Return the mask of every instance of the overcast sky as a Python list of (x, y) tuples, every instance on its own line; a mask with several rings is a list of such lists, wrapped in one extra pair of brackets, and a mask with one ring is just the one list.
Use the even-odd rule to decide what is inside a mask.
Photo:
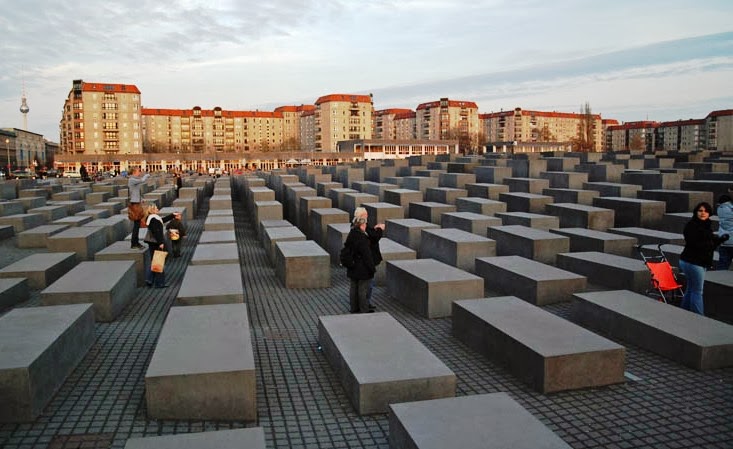
[(482, 113), (516, 108), (578, 112), (582, 103), (589, 102), (593, 112), (622, 121), (702, 118), (712, 110), (733, 108), (733, 1), (618, 0), (613, 2), (561, 0), (455, 0), (185, 0), (181, 1), (137, 0), (71, 2), (56, 0), (0, 0), (0, 127), (22, 127), (22, 116), (18, 110), (24, 84), (29, 106), (28, 129), (56, 142), (61, 109), (75, 78), (90, 82), (135, 84), (141, 91), (143, 107), (188, 109), (194, 106), (235, 110), (271, 110), (280, 105), (311, 104), (320, 96), (335, 93), (374, 93), (374, 109), (409, 108), (444, 97), (477, 102)]

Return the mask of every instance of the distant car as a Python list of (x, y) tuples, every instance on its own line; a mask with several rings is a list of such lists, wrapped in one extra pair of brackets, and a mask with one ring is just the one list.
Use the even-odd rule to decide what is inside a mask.
[(49, 177), (58, 177), (60, 176), (60, 172), (58, 170), (54, 169), (50, 169), (46, 171), (46, 176)]
[(80, 173), (76, 171), (66, 171), (63, 173), (63, 177), (68, 178), (79, 178), (80, 180), (81, 176)]
[(24, 170), (20, 169), (18, 170), (14, 170), (11, 174), (11, 178), (24, 179), (35, 179), (35, 174), (28, 170)]

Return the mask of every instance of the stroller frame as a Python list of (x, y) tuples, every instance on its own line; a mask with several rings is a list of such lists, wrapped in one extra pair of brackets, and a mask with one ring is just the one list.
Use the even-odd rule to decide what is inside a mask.
[(677, 278), (672, 267), (662, 249), (662, 244), (657, 244), (657, 254), (653, 255), (648, 255), (643, 251), (651, 251), (650, 247), (645, 248), (639, 244), (635, 246), (644, 263), (649, 270), (651, 275), (651, 288), (646, 291), (646, 295), (656, 298), (658, 301), (666, 303), (673, 301), (677, 304), (680, 302), (684, 294), (682, 287)]

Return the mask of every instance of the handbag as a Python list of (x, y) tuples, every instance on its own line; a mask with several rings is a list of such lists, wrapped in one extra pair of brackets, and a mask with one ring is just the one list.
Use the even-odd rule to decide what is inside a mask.
[(151, 263), (151, 271), (157, 273), (164, 273), (165, 260), (168, 253), (165, 251), (159, 250), (155, 250), (153, 256)]

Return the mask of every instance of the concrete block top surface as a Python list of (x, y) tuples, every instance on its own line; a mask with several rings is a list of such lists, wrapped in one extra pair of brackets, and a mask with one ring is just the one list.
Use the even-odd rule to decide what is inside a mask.
[(323, 216), (330, 215), (341, 216), (345, 217), (348, 222), (348, 214), (347, 212), (337, 208), (315, 208), (311, 210), (312, 214)]
[(561, 254), (564, 256), (587, 261), (590, 263), (599, 263), (603, 265), (608, 265), (624, 269), (648, 271), (645, 264), (640, 260), (607, 253), (592, 251), (586, 252), (575, 252)]
[(234, 294), (243, 295), (243, 287), (241, 277), (241, 268), (239, 264), (215, 264), (213, 265), (189, 265), (185, 274), (178, 293), (178, 298), (185, 298), (205, 296), (210, 296), (229, 295)]
[(544, 357), (549, 357), (590, 352), (623, 349), (622, 346), (545, 310), (513, 296), (496, 297), (477, 299), (458, 300), (453, 303), (463, 308), (499, 330), (509, 337), (523, 344)]
[(433, 223), (428, 222), (421, 220), (408, 218), (406, 219), (389, 219), (386, 221), (386, 225), (388, 228), (390, 224), (394, 224), (395, 226), (406, 227), (434, 228), (438, 228), (439, 226)]
[(550, 209), (559, 208), (587, 212), (603, 212), (612, 211), (612, 209), (602, 208), (594, 206), (587, 205), (574, 203), (555, 203), (553, 204), (548, 204), (546, 207)]
[(222, 230), (220, 231), (203, 231), (199, 239), (199, 243), (215, 243), (232, 242), (236, 242), (236, 235), (234, 230)]
[(120, 280), (125, 273), (129, 270), (133, 270), (135, 265), (134, 260), (117, 260), (113, 261), (98, 261), (82, 262), (68, 272), (41, 292), (46, 294), (77, 292), (81, 293), (88, 292), (109, 292)]
[(260, 221), (260, 225), (265, 228), (274, 227), (292, 227), (293, 225), (292, 223), (286, 220), (280, 219), (269, 219), (267, 220), (262, 220)]
[(540, 281), (547, 280), (553, 281), (567, 279), (574, 279), (585, 278), (583, 276), (529, 259), (519, 256), (499, 256), (495, 257), (485, 257), (477, 258), (477, 263), (481, 262), (490, 264), (505, 270), (515, 272), (532, 279)]
[(41, 307), (17, 308), (12, 310), (0, 318), (0, 371), (7, 369), (20, 368), (27, 368), (72, 324), (91, 308), (92, 304), (75, 304)]
[(266, 449), (264, 429), (259, 427), (224, 430), (204, 432), (128, 439), (123, 449)]
[(571, 449), (568, 445), (505, 392), (393, 404), (389, 407), (407, 433), (414, 442), (416, 449), (442, 449), (449, 448), (472, 449)]
[(622, 240), (626, 241), (630, 240), (635, 241), (637, 240), (633, 237), (628, 236), (583, 228), (562, 228), (558, 229), (553, 229), (549, 231), (563, 235), (584, 237), (607, 241), (616, 240)]
[(95, 255), (130, 254), (138, 254), (147, 250), (134, 249), (130, 247), (129, 241), (116, 241), (109, 245), (103, 249), (95, 253)]
[[(566, 239), (567, 237), (551, 233), (547, 231), (519, 225), (506, 225), (504, 226), (495, 226), (489, 227), (489, 234), (496, 231), (513, 235), (530, 240), (559, 239)], [(538, 215), (538, 217), (546, 217), (544, 216)]]
[(429, 283), (444, 282), (450, 282), (468, 280), (479, 280), (483, 281), (483, 279), (458, 268), (443, 263), (433, 259), (417, 259), (413, 260), (404, 260), (388, 261), (388, 263), (393, 265), (407, 273)]
[[(705, 282), (708, 283), (724, 286), (731, 288), (733, 288), (733, 273), (729, 270), (723, 271), (717, 270), (719, 271), (708, 271), (705, 276)], [(671, 245), (664, 245), (665, 251)]]
[(104, 226), (92, 226), (91, 222), (82, 226), (72, 227), (59, 233), (49, 237), (49, 239), (68, 239), (83, 238), (91, 236), (97, 233), (104, 233)]
[(291, 226), (277, 227), (269, 227), (265, 229), (265, 233), (266, 233), (270, 240), (275, 240), (285, 238), (296, 238), (301, 237), (305, 240), (305, 235), (297, 227)]
[(273, 201), (255, 201), (254, 204), (257, 207), (275, 206), (275, 207), (279, 206), (283, 206), (281, 202), (272, 200)]
[(310, 240), (305, 240), (303, 241), (294, 241), (276, 242), (276, 245), (280, 252), (282, 252), (283, 256), (287, 258), (292, 257), (305, 257), (320, 256), (329, 257), (329, 254), (314, 241)]
[(672, 241), (680, 241), (684, 242), (684, 238), (683, 234), (674, 233), (639, 227), (621, 227), (619, 228), (609, 228), (608, 231), (612, 233), (617, 233), (625, 235), (633, 236), (637, 235), (642, 236), (651, 236)]
[(400, 244), (388, 238), (381, 238), (379, 241), (380, 252), (384, 255), (402, 253), (416, 255), (416, 251), (415, 251), (410, 248)]
[(442, 239), (451, 241), (457, 243), (489, 242), (494, 240), (492, 240), (473, 233), (454, 228), (439, 228), (437, 229), (427, 229), (423, 230), (423, 233), (430, 234)]
[(0, 271), (12, 272), (29, 271), (33, 271), (46, 268), (51, 267), (68, 259), (76, 260), (76, 253), (66, 252), (52, 252), (48, 253), (35, 253), (21, 259), (1, 269)]
[(247, 306), (243, 304), (219, 304), (188, 307), (175, 307), (171, 308), (161, 331), (156, 348), (150, 361), (146, 377), (153, 377), (179, 375), (191, 375), (214, 372), (229, 372), (255, 369), (248, 318)]
[(389, 314), (383, 313), (324, 316), (319, 317), (320, 322), (340, 351), (341, 355), (355, 377), (359, 384), (454, 375), (454, 373), (401, 324)]
[(631, 318), (638, 322), (642, 323), (684, 340), (704, 346), (727, 345), (733, 344), (733, 325), (689, 312), (680, 308), (668, 305), (643, 295), (626, 290), (607, 291), (576, 293), (574, 296), (602, 308)]

